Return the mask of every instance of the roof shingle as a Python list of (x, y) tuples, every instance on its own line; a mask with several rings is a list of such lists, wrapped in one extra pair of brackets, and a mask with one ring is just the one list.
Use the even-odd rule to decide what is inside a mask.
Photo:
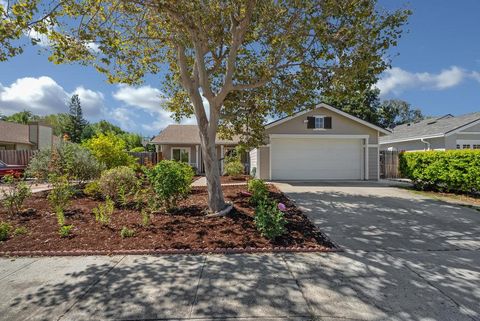
[[(199, 130), (197, 125), (184, 125), (174, 124), (168, 126), (160, 132), (160, 134), (153, 138), (151, 142), (157, 144), (200, 144)], [(231, 140), (219, 139), (217, 134), (216, 144), (236, 144), (239, 142), (239, 138), (235, 137)]]
[(33, 145), (29, 140), (29, 126), (27, 125), (4, 121), (0, 121), (0, 142), (13, 143), (17, 143), (26, 144)]

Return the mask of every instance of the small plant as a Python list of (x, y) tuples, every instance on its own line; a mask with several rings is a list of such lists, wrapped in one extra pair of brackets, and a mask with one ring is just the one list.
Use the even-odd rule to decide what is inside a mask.
[(236, 159), (233, 159), (225, 163), (224, 170), (225, 174), (229, 176), (235, 177), (239, 177), (244, 171), (244, 167), (240, 160)]
[(120, 234), (122, 238), (126, 238), (133, 237), (135, 235), (135, 231), (126, 227), (123, 227), (120, 233)]
[(127, 202), (128, 196), (134, 193), (136, 188), (138, 185), (138, 180), (133, 169), (129, 167), (124, 166), (120, 166), (103, 172), (99, 180), (99, 187), (102, 194), (105, 198), (109, 198), (115, 202), (120, 203), (123, 198), (123, 202)]
[(4, 241), (8, 239), (10, 235), (10, 232), (12, 228), (11, 225), (5, 222), (0, 222), (0, 241)]
[(126, 190), (125, 186), (120, 186), (118, 192), (118, 202), (122, 208), (126, 208), (128, 206), (129, 202), (129, 197), (130, 193), (126, 191)]
[(2, 194), (3, 198), (2, 203), (5, 207), (10, 215), (14, 215), (20, 211), (26, 198), (31, 195), (31, 191), (29, 186), (25, 182), (15, 178), (13, 175), (7, 175), (2, 179), (8, 188), (2, 189)]
[(73, 230), (73, 225), (64, 225), (59, 228), (59, 232), (60, 236), (64, 238), (69, 236), (71, 232), (72, 228)]
[(256, 227), (262, 235), (272, 240), (284, 233), (286, 221), (285, 221), (283, 212), (279, 209), (276, 203), (268, 199), (264, 199), (258, 203), (255, 212), (255, 216), (254, 221)]
[(94, 207), (93, 212), (95, 216), (95, 220), (103, 225), (107, 225), (109, 224), (111, 219), (111, 215), (113, 214), (114, 208), (114, 202), (109, 198), (107, 198), (104, 204), (100, 204), (95, 209)]
[(65, 219), (64, 212), (66, 208), (69, 204), (74, 192), (72, 187), (67, 180), (66, 176), (59, 176), (51, 175), (49, 180), (52, 185), (52, 189), (48, 196), (48, 200), (51, 206), (54, 210), (56, 214), (58, 223), (61, 226), (65, 225)]
[(167, 210), (174, 208), (179, 200), (187, 196), (190, 191), (190, 186), (192, 182), (194, 175), (193, 169), (187, 163), (165, 160), (160, 162), (152, 169), (146, 171), (148, 179), (154, 191)]
[(100, 198), (102, 196), (100, 188), (99, 183), (96, 179), (95, 181), (90, 182), (85, 185), (83, 192), (85, 195), (96, 199)]
[(147, 227), (150, 225), (151, 219), (151, 215), (150, 211), (146, 210), (147, 209), (143, 209), (140, 211), (141, 217), (141, 222), (142, 226)]
[(28, 232), (26, 227), (20, 226), (22, 227), (18, 227), (14, 229), (13, 235), (17, 236), (20, 235), (24, 235), (28, 233), (26, 232)]
[(264, 181), (260, 179), (250, 179), (248, 183), (247, 190), (252, 194), (251, 199), (250, 199), (253, 204), (260, 204), (258, 203), (264, 200), (268, 197), (268, 188)]

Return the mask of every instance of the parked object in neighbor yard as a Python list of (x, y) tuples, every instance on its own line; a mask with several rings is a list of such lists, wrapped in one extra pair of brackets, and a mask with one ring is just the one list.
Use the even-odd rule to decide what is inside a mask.
[(22, 165), (13, 165), (7, 164), (0, 160), (0, 177), (4, 177), (5, 175), (9, 175), (20, 176), (24, 173), (26, 166)]
[(446, 150), (465, 149), (480, 149), (480, 112), (476, 112), (463, 115), (455, 116), (448, 114), (441, 117), (433, 117), (414, 123), (409, 123), (397, 126), (393, 129), (391, 134), (380, 138), (380, 144), (381, 150), (404, 151)]

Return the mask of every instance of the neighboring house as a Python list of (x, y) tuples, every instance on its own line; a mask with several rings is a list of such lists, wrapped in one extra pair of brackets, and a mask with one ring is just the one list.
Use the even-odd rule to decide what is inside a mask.
[(267, 124), (265, 128), (267, 139), (266, 145), (250, 151), (251, 163), (251, 168), (256, 168), (256, 176), (263, 179), (278, 180), (379, 180), (379, 149), (378, 138), (391, 132), (346, 113), (326, 104), (322, 103), (313, 110), (303, 111)]
[(34, 122), (27, 125), (4, 121), (0, 121), (0, 150), (30, 150), (50, 148), (55, 141), (58, 141), (58, 137), (53, 135), (51, 127)]
[(380, 140), (381, 150), (412, 151), (437, 150), (468, 149), (480, 149), (480, 112), (456, 116), (449, 114), (441, 117), (429, 118), (419, 122), (406, 124), (395, 127), (390, 135), (382, 137)]
[[(203, 154), (201, 150), (200, 141), (199, 130), (197, 125), (179, 125), (176, 124), (168, 126), (152, 139), (151, 143), (156, 145), (157, 151), (162, 152), (163, 159), (181, 161), (185, 162), (196, 168), (197, 173), (204, 173)], [(231, 140), (225, 140), (217, 137), (216, 141), (217, 149), (217, 155), (221, 171), (223, 172), (224, 157), (234, 150), (239, 141), (238, 137)], [(249, 169), (249, 160), (248, 155), (241, 155), (241, 158), (247, 172)]]

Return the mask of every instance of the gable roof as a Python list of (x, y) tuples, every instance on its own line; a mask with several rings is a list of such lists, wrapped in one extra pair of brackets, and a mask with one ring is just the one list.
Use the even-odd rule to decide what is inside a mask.
[(11, 122), (4, 121), (0, 121), (0, 142), (7, 143), (11, 143), (24, 144), (33, 145), (29, 139), (29, 126), (27, 125)]
[[(156, 144), (200, 144), (199, 130), (197, 125), (186, 125), (172, 124), (174, 125), (169, 125), (164, 129), (156, 136), (151, 140), (151, 143)], [(219, 139), (217, 135), (216, 144), (236, 144), (240, 142), (239, 137), (235, 137), (231, 140)]]
[(476, 112), (458, 116), (453, 116), (449, 114), (439, 117), (433, 117), (414, 123), (403, 124), (395, 127), (390, 135), (380, 138), (381, 143), (397, 142), (404, 141), (415, 140), (423, 138), (427, 138), (442, 137), (473, 125), (480, 122), (480, 112)]
[[(391, 132), (385, 129), (366, 121), (342, 111), (336, 108), (325, 103), (321, 103), (315, 107), (315, 109), (324, 108), (357, 122), (363, 125), (376, 130), (384, 134), (390, 134)], [(289, 116), (273, 121), (269, 123), (264, 127), (267, 129), (276, 126), (292, 119), (303, 115), (313, 110), (312, 109), (307, 109), (296, 113), (292, 114), (294, 115)]]

